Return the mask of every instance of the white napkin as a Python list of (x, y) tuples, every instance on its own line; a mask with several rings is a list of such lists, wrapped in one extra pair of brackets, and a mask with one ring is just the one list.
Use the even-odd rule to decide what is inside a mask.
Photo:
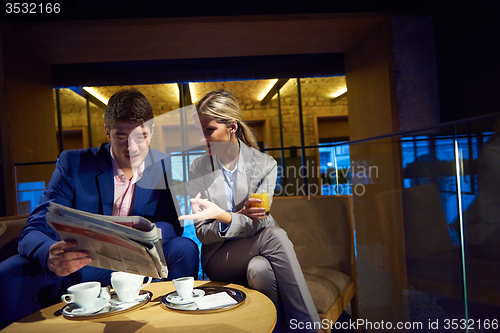
[(199, 310), (206, 310), (220, 307), (230, 305), (237, 304), (237, 301), (230, 296), (225, 292), (221, 292), (214, 294), (210, 295), (206, 295), (200, 299), (195, 301), (196, 304)]

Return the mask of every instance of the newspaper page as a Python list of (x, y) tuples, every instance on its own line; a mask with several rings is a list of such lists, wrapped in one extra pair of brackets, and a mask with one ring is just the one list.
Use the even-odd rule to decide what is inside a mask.
[(93, 214), (70, 208), (54, 203), (50, 203), (46, 217), (47, 222), (59, 235), (63, 239), (74, 239), (78, 241), (78, 248), (89, 252), (92, 259), (91, 266), (118, 271), (122, 271), (157, 278), (167, 278), (168, 272), (162, 248), (161, 230), (145, 218), (138, 216), (108, 216)]

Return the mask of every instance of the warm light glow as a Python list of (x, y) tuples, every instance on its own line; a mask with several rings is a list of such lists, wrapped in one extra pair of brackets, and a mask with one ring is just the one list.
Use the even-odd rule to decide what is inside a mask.
[(84, 90), (88, 93), (96, 98), (106, 105), (107, 105), (109, 98), (102, 95), (96, 88), (88, 87), (83, 87), (83, 91)]
[[(291, 78), (280, 88), (280, 92), (281, 96), (289, 95), (292, 94), (296, 93), (297, 89), (296, 82), (297, 84), (297, 79), (295, 78)], [(274, 99), (278, 97), (278, 94), (277, 94), (273, 96), (273, 100)]]
[(347, 92), (347, 87), (344, 87), (338, 90), (333, 94), (332, 93), (332, 98), (335, 98)]
[(188, 83), (190, 91), (192, 103), (196, 104), (202, 97), (203, 96), (199, 96), (200, 94), (201, 93), (197, 91), (195, 83), (190, 82)]
[(262, 90), (257, 98), (257, 100), (262, 101), (264, 98), (275, 84), (278, 82), (278, 79), (274, 79), (270, 80), (264, 80), (269, 82), (264, 83)]
[(166, 90), (170, 91), (169, 92), (165, 94), (165, 99), (170, 99), (174, 98), (175, 102), (178, 103), (179, 103), (180, 99), (180, 94), (179, 85), (175, 83), (171, 83), (173, 84), (163, 84), (163, 86), (165, 89)]

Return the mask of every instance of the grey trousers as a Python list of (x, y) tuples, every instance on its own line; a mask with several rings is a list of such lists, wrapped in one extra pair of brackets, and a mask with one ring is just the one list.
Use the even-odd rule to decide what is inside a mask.
[[(266, 227), (253, 236), (246, 238), (240, 238), (228, 241), (211, 256), (206, 265), (205, 272), (211, 280), (241, 284), (257, 290), (269, 297), (276, 306), (278, 317), (277, 324), (274, 332), (286, 332), (290, 330), (290, 321), (319, 324), (320, 320), (299, 264), (292, 244), (284, 230), (278, 227)], [(301, 330), (294, 329), (293, 333)]]

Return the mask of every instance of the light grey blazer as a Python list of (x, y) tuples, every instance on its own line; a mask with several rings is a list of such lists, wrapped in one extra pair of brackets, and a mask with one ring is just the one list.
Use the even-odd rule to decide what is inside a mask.
[[(277, 171), (277, 164), (274, 158), (246, 145), (240, 140), (240, 159), (238, 160), (236, 190), (234, 200), (237, 212), (241, 209), (248, 198), (260, 188), (269, 193), (270, 205), (272, 204), (272, 196), (276, 185)], [(224, 236), (220, 232), (219, 221), (214, 219), (195, 221), (196, 234), (202, 245), (201, 261), (203, 269), (211, 255), (222, 246), (223, 242), (232, 238), (242, 238), (252, 236), (266, 226), (279, 226), (271, 215), (262, 219), (252, 219), (242, 214), (232, 213), (232, 221)], [(192, 198), (201, 192), (201, 198), (207, 198), (228, 212), (227, 197), (224, 176), (216, 157), (212, 158), (206, 154), (194, 160), (190, 168), (189, 173), (188, 192)]]

